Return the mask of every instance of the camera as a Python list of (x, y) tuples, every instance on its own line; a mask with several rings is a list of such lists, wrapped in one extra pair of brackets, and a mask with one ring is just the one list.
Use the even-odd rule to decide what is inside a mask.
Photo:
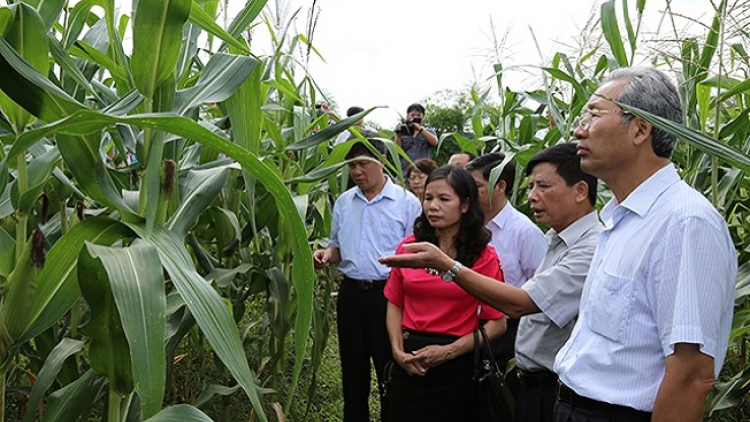
[(417, 117), (414, 118), (406, 121), (402, 123), (401, 129), (397, 132), (403, 136), (407, 136), (412, 135), (412, 134), (414, 130), (413, 123), (417, 123), (420, 124), (422, 123), (422, 119)]

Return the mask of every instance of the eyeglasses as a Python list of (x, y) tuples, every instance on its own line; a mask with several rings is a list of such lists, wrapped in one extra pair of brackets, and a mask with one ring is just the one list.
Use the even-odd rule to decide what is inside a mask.
[(602, 109), (591, 108), (582, 110), (580, 115), (573, 120), (574, 127), (576, 128), (580, 127), (582, 130), (587, 131), (589, 130), (593, 117), (600, 117), (605, 114), (617, 114), (628, 115), (632, 114), (621, 109), (610, 110)]

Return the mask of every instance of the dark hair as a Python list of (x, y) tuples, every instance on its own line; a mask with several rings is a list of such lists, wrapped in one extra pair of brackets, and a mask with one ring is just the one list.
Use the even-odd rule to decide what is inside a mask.
[[(363, 155), (367, 155), (380, 160), (380, 157), (377, 157), (367, 146), (363, 141), (358, 141), (351, 146), (350, 150), (346, 153), (345, 159), (350, 159), (357, 156)], [(386, 148), (383, 142), (379, 140), (372, 138), (368, 138), (367, 140), (380, 154), (385, 155), (387, 154)]]
[(346, 114), (347, 117), (350, 117), (355, 115), (364, 111), (364, 109), (360, 107), (356, 106), (351, 106), (353, 107), (348, 108)]
[(407, 109), (407, 114), (414, 110), (418, 110), (419, 111), (424, 115), (425, 113), (425, 109), (422, 105), (418, 103), (413, 103), (415, 104), (411, 104)]
[(421, 158), (414, 161), (414, 165), (409, 164), (406, 168), (404, 174), (406, 178), (410, 177), (411, 173), (415, 168), (421, 172), (429, 176), (432, 172), (438, 168), (437, 164), (433, 160), (429, 158)]
[[(682, 106), (679, 94), (675, 86), (664, 73), (654, 68), (642, 67), (616, 69), (608, 76), (605, 82), (624, 79), (628, 80), (622, 91), (615, 100), (624, 104), (640, 109), (669, 120), (681, 125), (683, 118)], [(655, 154), (660, 157), (670, 158), (678, 139), (653, 125), (652, 132), (652, 147)], [(623, 122), (627, 123), (636, 117), (631, 114), (622, 114)]]
[[(455, 166), (443, 166), (433, 171), (429, 176), (425, 184), (425, 190), (431, 182), (443, 179), (452, 187), (463, 204), (469, 203), (468, 211), (461, 216), (458, 234), (453, 240), (456, 251), (456, 259), (470, 268), (481, 255), (491, 238), (491, 234), (484, 224), (484, 214), (479, 203), (478, 194), (475, 182), (470, 173), (462, 168)], [(414, 234), (417, 241), (426, 241), (439, 246), (436, 230), (431, 226), (423, 209), (421, 214), (414, 223)]]
[(556, 166), (556, 173), (563, 178), (567, 186), (572, 186), (580, 181), (584, 181), (588, 187), (588, 200), (593, 207), (596, 203), (597, 187), (597, 178), (584, 172), (580, 166), (580, 158), (577, 154), (577, 146), (573, 143), (562, 143), (544, 149), (535, 154), (530, 160), (526, 168), (526, 176), (530, 175), (535, 166), (542, 163), (548, 163)]
[[(489, 182), (491, 177), (491, 173), (493, 169), (502, 163), (505, 158), (503, 153), (496, 152), (494, 153), (486, 154), (475, 158), (468, 163), (466, 167), (467, 171), (471, 172), (476, 171), (481, 171), (483, 178)], [(503, 168), (497, 181), (496, 185), (501, 181), (505, 181), (506, 186), (505, 191), (505, 196), (511, 196), (516, 174), (516, 167), (515, 162), (511, 159)]]

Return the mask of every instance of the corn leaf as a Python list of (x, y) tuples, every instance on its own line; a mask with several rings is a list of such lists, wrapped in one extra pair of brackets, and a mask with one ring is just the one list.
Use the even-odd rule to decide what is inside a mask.
[(735, 375), (727, 382), (721, 383), (717, 383), (714, 387), (709, 396), (705, 408), (709, 410), (707, 416), (711, 416), (716, 411), (729, 408), (734, 406), (741, 402), (743, 398), (750, 390), (750, 368), (745, 368), (743, 371)]
[[(240, 36), (243, 31), (245, 31), (252, 21), (256, 19), (266, 5), (267, 0), (250, 0), (235, 18), (230, 25), (227, 31), (233, 39)], [(226, 49), (226, 46), (222, 46), (220, 50)]]
[(90, 309), (90, 321), (80, 330), (90, 339), (89, 352), (89, 361), (93, 369), (98, 373), (108, 378), (110, 391), (115, 391), (122, 397), (133, 391), (133, 373), (131, 363), (131, 348), (124, 332), (122, 319), (114, 299), (107, 268), (92, 256), (87, 245), (79, 254), (77, 266), (79, 288)]
[(192, 1), (189, 19), (194, 25), (219, 38), (246, 54), (251, 54), (243, 39), (242, 42), (236, 38), (238, 35), (233, 36), (226, 31), (217, 24), (214, 18), (204, 11), (196, 1)]
[(2, 228), (0, 228), (0, 283), (4, 284), (5, 280), (12, 271), (15, 263), (15, 240)]
[(30, 113), (45, 122), (52, 122), (84, 108), (71, 97), (50, 81), (21, 57), (6, 40), (0, 38), (0, 72), (3, 76), (0, 80), (0, 89), (14, 101)]
[(36, 256), (44, 243), (35, 241), (37, 237), (43, 241), (42, 233), (38, 232), (32, 236), (24, 246), (22, 254), (17, 260), (14, 267), (5, 284), (2, 305), (0, 309), (0, 331), (4, 337), (7, 333), (8, 338), (0, 341), (0, 343), (9, 344), (17, 343), (25, 331), (33, 321), (34, 310), (27, 305), (34, 300), (38, 284), (37, 275), (41, 263)]
[(37, 416), (37, 410), (44, 399), (45, 393), (54, 383), (66, 359), (82, 350), (85, 344), (83, 341), (67, 338), (63, 338), (53, 349), (46, 358), (44, 364), (39, 372), (30, 392), (27, 411), (23, 422), (31, 422)]
[(189, 405), (182, 404), (165, 408), (157, 414), (143, 422), (213, 422), (213, 420), (198, 409)]
[(198, 38), (201, 34), (200, 28), (190, 22), (183, 27), (183, 42), (181, 45), (176, 67), (175, 74), (179, 86), (190, 76), (189, 72), (196, 56), (198, 53)]
[(34, 158), (29, 164), (27, 169), (28, 175), (28, 189), (19, 196), (17, 183), (13, 184), (11, 190), (11, 199), (17, 211), (29, 215), (36, 204), (48, 181), (51, 175), (61, 158), (57, 148), (52, 148), (45, 153)]
[[(701, 70), (701, 74), (706, 74), (710, 67), (719, 42), (722, 22), (721, 18), (725, 7), (726, 7), (726, 1), (722, 0), (713, 19), (711, 27), (706, 39), (703, 49), (700, 54), (699, 65)], [(700, 81), (704, 77), (699, 77)]]
[(182, 40), (182, 29), (190, 15), (192, 0), (138, 0), (133, 25), (133, 52), (131, 62), (131, 69), (135, 83), (140, 93), (148, 100), (152, 99), (158, 87), (168, 80), (175, 70)]
[(256, 59), (250, 57), (218, 53), (212, 56), (195, 85), (187, 89), (177, 92), (175, 100), (175, 113), (181, 115), (191, 108), (203, 103), (224, 101), (236, 92), (249, 76), (258, 62)]
[(227, 180), (229, 173), (229, 167), (220, 167), (216, 168), (203, 170), (193, 170), (189, 171), (184, 183), (181, 184), (181, 195), (180, 204), (178, 208), (170, 218), (167, 224), (170, 230), (177, 234), (182, 239), (192, 227), (197, 223), (199, 218), (211, 204), (224, 186)]
[(316, 146), (323, 142), (328, 141), (362, 119), (373, 110), (379, 107), (374, 107), (357, 114), (346, 118), (333, 125), (327, 127), (311, 136), (296, 142), (287, 146), (287, 150), (298, 150)]
[(96, 64), (110, 73), (115, 78), (119, 80), (123, 80), (127, 78), (125, 67), (118, 63), (112, 58), (81, 40), (75, 42), (69, 50), (71, 56), (81, 58)]
[(615, 0), (609, 0), (601, 5), (601, 20), (602, 30), (617, 63), (620, 67), (624, 67), (628, 66), (628, 61), (620, 33), (615, 10)]
[[(13, 49), (15, 54), (34, 69), (45, 74), (49, 65), (46, 29), (43, 21), (36, 9), (25, 3), (19, 3), (9, 6), (13, 16), (9, 26), (4, 32), (3, 38), (9, 48)], [(9, 93), (4, 88), (0, 83), (0, 87), (3, 91), (0, 95), (0, 108), (13, 126), (20, 132), (30, 121), (32, 112), (23, 108), (23, 103), (19, 102)]]
[(254, 68), (251, 74), (233, 95), (226, 100), (224, 104), (231, 122), (232, 122), (232, 133), (234, 142), (252, 153), (257, 154), (260, 152), (260, 140), (262, 128), (263, 114), (262, 110), (263, 100), (265, 97), (261, 83), (261, 77), (264, 67), (261, 62), (257, 64)]
[(742, 152), (725, 145), (718, 141), (711, 138), (700, 132), (669, 120), (621, 103), (615, 102), (623, 109), (641, 118), (667, 132), (673, 135), (708, 155), (717, 157), (746, 172), (750, 172), (750, 158)]
[(45, 25), (45, 30), (49, 30), (57, 20), (62, 11), (62, 10), (66, 3), (66, 0), (26, 0), (26, 3), (28, 3), (36, 8)]
[(96, 244), (110, 245), (119, 240), (133, 236), (132, 232), (126, 227), (117, 221), (102, 217), (95, 217), (87, 219), (71, 227), (70, 231), (56, 241), (47, 254), (44, 268), (38, 274), (38, 285), (33, 300), (26, 304), (32, 314), (33, 325), (25, 332), (22, 342), (28, 340), (36, 336), (57, 322), (71, 307), (79, 295), (77, 276), (77, 258), (85, 241)]
[(47, 406), (44, 415), (43, 422), (68, 422), (78, 420), (84, 413), (88, 409), (98, 400), (106, 386), (106, 379), (96, 374), (93, 370), (89, 370), (85, 374), (75, 381), (56, 391), (48, 397)]
[[(156, 250), (153, 246), (143, 241), (136, 240), (131, 247), (117, 248), (87, 244), (82, 253), (89, 265), (95, 265), (106, 271), (106, 276), (120, 317), (123, 331), (129, 345), (133, 382), (141, 403), (141, 415), (145, 418), (153, 415), (161, 409), (166, 381), (166, 357), (164, 345), (166, 310), (166, 302), (163, 273)], [(79, 269), (84, 267), (79, 261)], [(97, 259), (101, 264), (94, 263)]]
[(245, 391), (261, 420), (266, 421), (253, 376), (248, 365), (244, 349), (231, 313), (215, 289), (195, 271), (192, 260), (181, 239), (171, 232), (160, 226), (156, 226), (148, 234), (145, 226), (130, 224), (131, 228), (150, 243), (157, 249), (161, 263), (169, 274), (172, 282), (179, 292), (212, 348)]

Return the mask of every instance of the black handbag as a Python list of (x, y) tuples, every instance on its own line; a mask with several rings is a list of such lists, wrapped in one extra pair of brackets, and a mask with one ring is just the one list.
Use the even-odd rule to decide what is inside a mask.
[[(515, 400), (506, 382), (502, 372), (495, 361), (487, 334), (483, 326), (474, 332), (474, 372), (472, 380), (472, 421), (477, 422), (515, 422)], [(480, 332), (483, 340), (483, 346), (479, 342)]]

